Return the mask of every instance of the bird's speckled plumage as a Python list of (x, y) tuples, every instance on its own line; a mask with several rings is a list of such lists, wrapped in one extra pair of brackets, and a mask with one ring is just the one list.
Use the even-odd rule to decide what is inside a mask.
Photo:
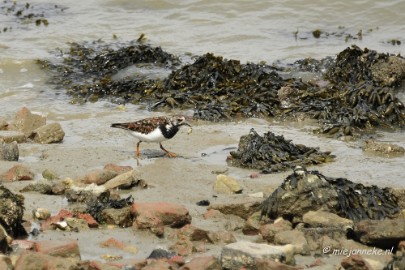
[(113, 123), (111, 127), (123, 129), (129, 131), (132, 135), (138, 139), (136, 155), (139, 156), (139, 144), (142, 142), (155, 142), (160, 144), (160, 148), (166, 152), (170, 157), (174, 157), (176, 155), (170, 152), (163, 148), (161, 142), (172, 138), (176, 135), (179, 130), (181, 126), (186, 125), (192, 127), (186, 121), (185, 116), (173, 116), (169, 117), (156, 117), (148, 118), (140, 120), (134, 122), (118, 123)]

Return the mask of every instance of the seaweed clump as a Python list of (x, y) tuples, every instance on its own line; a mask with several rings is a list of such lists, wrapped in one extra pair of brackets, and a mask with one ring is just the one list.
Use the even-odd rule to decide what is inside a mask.
[(101, 193), (98, 197), (88, 202), (86, 212), (88, 213), (95, 218), (97, 222), (101, 223), (105, 223), (102, 215), (102, 211), (105, 209), (109, 208), (120, 209), (130, 205), (133, 203), (133, 199), (131, 195), (126, 198), (120, 199), (114, 199), (110, 198), (110, 193), (111, 192), (108, 191)]
[(67, 89), (67, 93), (73, 97), (72, 103), (80, 103), (88, 101), (94, 102), (101, 98), (111, 98), (111, 102), (122, 103), (129, 102), (138, 103), (144, 96), (148, 94), (161, 83), (160, 80), (154, 80), (140, 75), (134, 79), (127, 76), (123, 78), (114, 78), (119, 72), (131, 67), (135, 69), (134, 73), (140, 73), (145, 72), (143, 66), (149, 64), (153, 67), (165, 68), (169, 69), (178, 64), (178, 60), (175, 56), (164, 51), (159, 47), (153, 47), (134, 40), (128, 44), (108, 44), (100, 40), (92, 42), (78, 43), (71, 43), (69, 51), (60, 51), (65, 56), (62, 63), (55, 63), (45, 60), (36, 60), (39, 65), (53, 73), (51, 83), (63, 88)]
[(288, 111), (284, 111), (286, 116), (302, 112), (319, 121), (320, 127), (316, 132), (335, 136), (349, 135), (355, 136), (365, 131), (377, 128), (393, 129), (405, 127), (405, 106), (397, 96), (398, 89), (405, 77), (405, 59), (399, 56), (378, 53), (372, 50), (365, 49), (363, 50), (356, 46), (352, 46), (338, 54), (336, 61), (325, 72), (325, 77), (328, 81), (321, 87), (315, 87), (308, 91), (297, 92), (297, 104)]
[(380, 188), (376, 186), (365, 186), (359, 183), (355, 183), (345, 178), (338, 178), (328, 177), (322, 174), (318, 171), (307, 171), (304, 167), (298, 166), (293, 171), (283, 182), (261, 205), (261, 212), (262, 216), (267, 216), (273, 219), (277, 217), (282, 216), (290, 219), (293, 217), (300, 217), (308, 211), (325, 210), (335, 213), (340, 216), (356, 221), (367, 219), (381, 220), (382, 219), (395, 217), (400, 211), (398, 204), (398, 199), (392, 194), (388, 188)]
[(330, 154), (330, 152), (322, 152), (317, 148), (313, 148), (300, 144), (293, 144), (290, 140), (285, 140), (282, 135), (278, 136), (271, 132), (266, 132), (262, 138), (253, 128), (249, 134), (241, 137), (240, 140), (238, 150), (230, 153), (232, 157), (229, 162), (234, 166), (249, 168), (259, 169), (266, 173), (285, 171), (298, 165), (308, 165), (319, 164), (333, 161), (335, 156)]

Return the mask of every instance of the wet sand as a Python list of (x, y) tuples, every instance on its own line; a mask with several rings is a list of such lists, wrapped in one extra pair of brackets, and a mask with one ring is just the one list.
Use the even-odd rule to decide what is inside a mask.
[[(290, 172), (271, 174), (260, 174), (258, 178), (249, 178), (250, 174), (258, 171), (227, 166), (226, 158), (230, 151), (237, 148), (240, 136), (245, 135), (253, 128), (260, 134), (270, 130), (278, 135), (282, 135), (287, 139), (313, 147), (319, 147), (321, 151), (330, 151), (337, 156), (335, 162), (308, 168), (319, 170), (326, 175), (334, 177), (345, 177), (352, 181), (368, 185), (375, 184), (381, 187), (386, 186), (404, 188), (405, 184), (401, 180), (404, 157), (390, 158), (371, 156), (360, 150), (361, 142), (345, 142), (312, 134), (311, 123), (276, 123), (263, 119), (246, 119), (238, 122), (222, 123), (212, 123), (201, 121), (192, 121), (193, 132), (187, 135), (187, 128), (182, 129), (172, 140), (162, 143), (166, 148), (178, 154), (178, 158), (169, 158), (163, 155), (158, 144), (141, 143), (141, 155), (138, 161), (134, 158), (136, 140), (124, 131), (108, 127), (112, 122), (136, 120), (130, 112), (115, 111), (96, 114), (81, 114), (66, 116), (60, 122), (66, 133), (65, 140), (59, 144), (42, 145), (33, 143), (20, 144), (20, 162), (32, 169), (36, 174), (36, 181), (42, 179), (41, 172), (46, 169), (52, 170), (61, 178), (79, 179), (92, 170), (101, 168), (108, 163), (133, 166), (150, 188), (120, 192), (123, 198), (132, 195), (135, 201), (144, 202), (164, 201), (182, 204), (188, 209), (192, 217), (192, 224), (198, 227), (213, 231), (225, 230), (233, 222), (231, 218), (224, 220), (204, 220), (202, 214), (206, 211), (206, 207), (197, 206), (196, 201), (209, 200), (212, 204), (259, 200), (264, 199), (249, 197), (250, 194), (262, 192), (267, 196), (277, 187)], [(103, 228), (86, 232), (72, 232), (46, 231), (37, 236), (36, 240), (69, 238), (78, 239), (83, 259), (99, 259), (104, 254), (120, 255), (126, 258), (134, 257), (132, 253), (111, 249), (102, 248), (98, 245), (112, 236), (138, 249), (137, 258), (146, 258), (155, 247), (169, 247), (173, 242), (166, 238), (160, 239), (146, 231), (134, 231), (130, 228)], [(60, 209), (72, 207), (64, 197), (25, 193), (25, 219), (32, 220), (31, 211), (38, 207), (48, 208), (55, 215)], [(243, 187), (243, 194), (227, 195), (216, 194), (212, 189), (217, 172), (223, 172), (235, 178)], [(23, 181), (6, 184), (12, 190), (17, 191), (31, 182)], [(207, 254), (220, 255), (221, 246), (207, 244)], [(384, 134), (383, 140), (400, 139), (401, 134), (389, 134)], [(1, 161), (0, 166), (3, 172), (16, 163)], [(239, 230), (234, 232), (237, 240), (249, 238)], [(49, 115), (49, 122), (61, 119), (60, 115), (56, 116)], [(405, 140), (393, 142), (405, 147)]]

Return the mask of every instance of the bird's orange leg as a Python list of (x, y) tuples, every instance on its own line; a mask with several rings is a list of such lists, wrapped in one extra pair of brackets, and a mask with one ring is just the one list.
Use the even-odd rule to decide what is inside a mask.
[(174, 153), (170, 152), (164, 148), (162, 144), (160, 142), (160, 148), (164, 151), (165, 151), (168, 156), (169, 157), (171, 158), (174, 157), (178, 156)]
[(139, 141), (136, 146), (136, 157), (139, 157), (139, 148), (141, 141)]

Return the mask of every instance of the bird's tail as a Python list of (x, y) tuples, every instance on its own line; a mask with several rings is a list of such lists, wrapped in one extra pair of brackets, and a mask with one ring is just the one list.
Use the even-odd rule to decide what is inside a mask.
[(126, 123), (114, 123), (109, 126), (115, 128), (128, 129), (128, 124)]

